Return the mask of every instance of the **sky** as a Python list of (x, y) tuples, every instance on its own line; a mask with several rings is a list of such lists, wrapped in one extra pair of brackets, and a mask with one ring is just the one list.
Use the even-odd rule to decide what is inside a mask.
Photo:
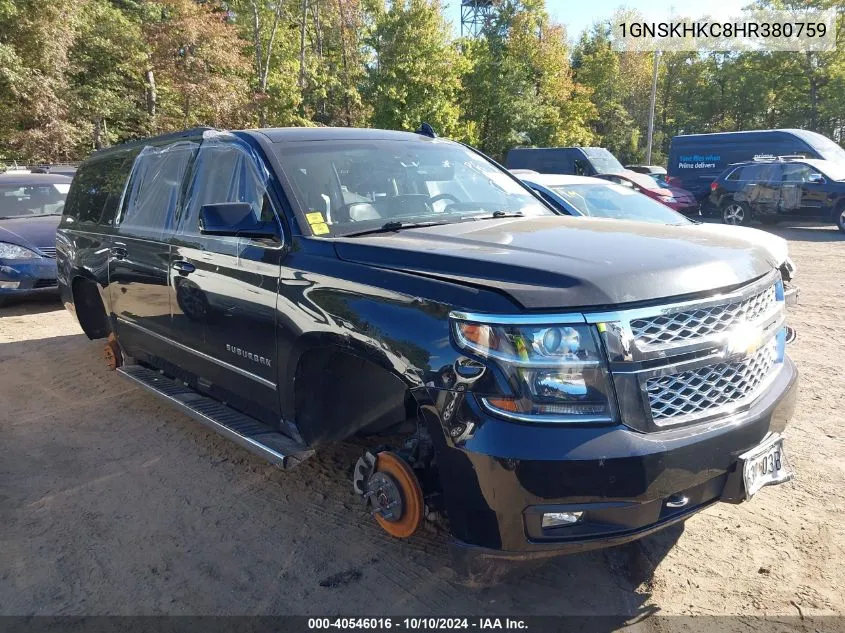
[[(546, 0), (547, 9), (554, 20), (565, 25), (570, 40), (576, 40), (581, 32), (595, 21), (610, 17), (621, 6), (637, 10), (649, 18), (656, 18), (669, 15), (672, 11), (696, 14), (695, 9), (690, 9), (688, 0), (595, 0)], [(738, 15), (743, 6), (749, 4), (749, 0), (707, 0), (698, 10), (718, 14)], [(452, 22), (455, 32), (459, 34), (460, 24), (460, 0), (444, 0), (446, 18)]]

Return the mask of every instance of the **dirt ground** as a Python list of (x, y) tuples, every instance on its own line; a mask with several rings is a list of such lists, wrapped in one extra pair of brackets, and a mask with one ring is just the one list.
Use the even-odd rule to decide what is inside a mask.
[(797, 414), (788, 428), (786, 449), (798, 476), (793, 482), (762, 490), (750, 504), (714, 506), (689, 520), (685, 528), (661, 533), (637, 544), (597, 553), (569, 556), (522, 572), (491, 588), (473, 588), (461, 583), (453, 571), (443, 537), (427, 530), (405, 542), (393, 540), (379, 530), (353, 497), (346, 470), (359, 449), (344, 445), (286, 473), (273, 468), (104, 369), (100, 342), (89, 342), (69, 315), (54, 301), (29, 302), (0, 310), (0, 614), (328, 614), (332, 615), (447, 614), (596, 614), (639, 616), (651, 613), (797, 615), (845, 614), (845, 421), (845, 335), (845, 239), (831, 227), (778, 228), (773, 230), (789, 239), (801, 289), (800, 305), (789, 314), (799, 336), (789, 349), (803, 376)]

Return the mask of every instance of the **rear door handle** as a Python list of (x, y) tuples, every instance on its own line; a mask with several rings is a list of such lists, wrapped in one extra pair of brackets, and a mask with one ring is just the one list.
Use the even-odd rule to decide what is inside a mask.
[(128, 254), (126, 248), (118, 246), (119, 247), (111, 247), (110, 251), (112, 255), (115, 259), (122, 259), (126, 258)]
[(176, 261), (172, 264), (172, 268), (178, 272), (183, 275), (187, 275), (195, 271), (195, 266), (189, 262), (183, 261)]

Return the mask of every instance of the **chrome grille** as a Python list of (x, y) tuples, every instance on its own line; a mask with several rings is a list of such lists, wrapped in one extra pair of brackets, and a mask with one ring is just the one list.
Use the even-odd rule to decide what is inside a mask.
[(49, 257), (54, 258), (56, 257), (56, 248), (54, 247), (39, 247), (39, 250), (43, 253)]
[(655, 377), (647, 380), (646, 387), (652, 418), (656, 423), (679, 422), (681, 417), (693, 416), (698, 417), (722, 407), (739, 403), (755, 395), (771, 373), (777, 360), (778, 337), (773, 337), (767, 344), (742, 361), (721, 363), (679, 373)]
[(743, 322), (753, 322), (770, 312), (776, 302), (775, 284), (767, 288), (754, 296), (724, 304), (635, 319), (629, 323), (636, 343), (640, 349), (689, 342), (724, 332)]

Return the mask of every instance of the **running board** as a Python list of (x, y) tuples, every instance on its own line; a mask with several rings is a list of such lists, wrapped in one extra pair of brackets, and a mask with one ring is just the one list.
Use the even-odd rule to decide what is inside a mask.
[(313, 451), (266, 425), (215, 400), (200, 394), (180, 382), (169, 378), (156, 371), (139, 365), (117, 367), (117, 372), (173, 405), (211, 429), (246, 449), (285, 469), (291, 468), (314, 455)]

